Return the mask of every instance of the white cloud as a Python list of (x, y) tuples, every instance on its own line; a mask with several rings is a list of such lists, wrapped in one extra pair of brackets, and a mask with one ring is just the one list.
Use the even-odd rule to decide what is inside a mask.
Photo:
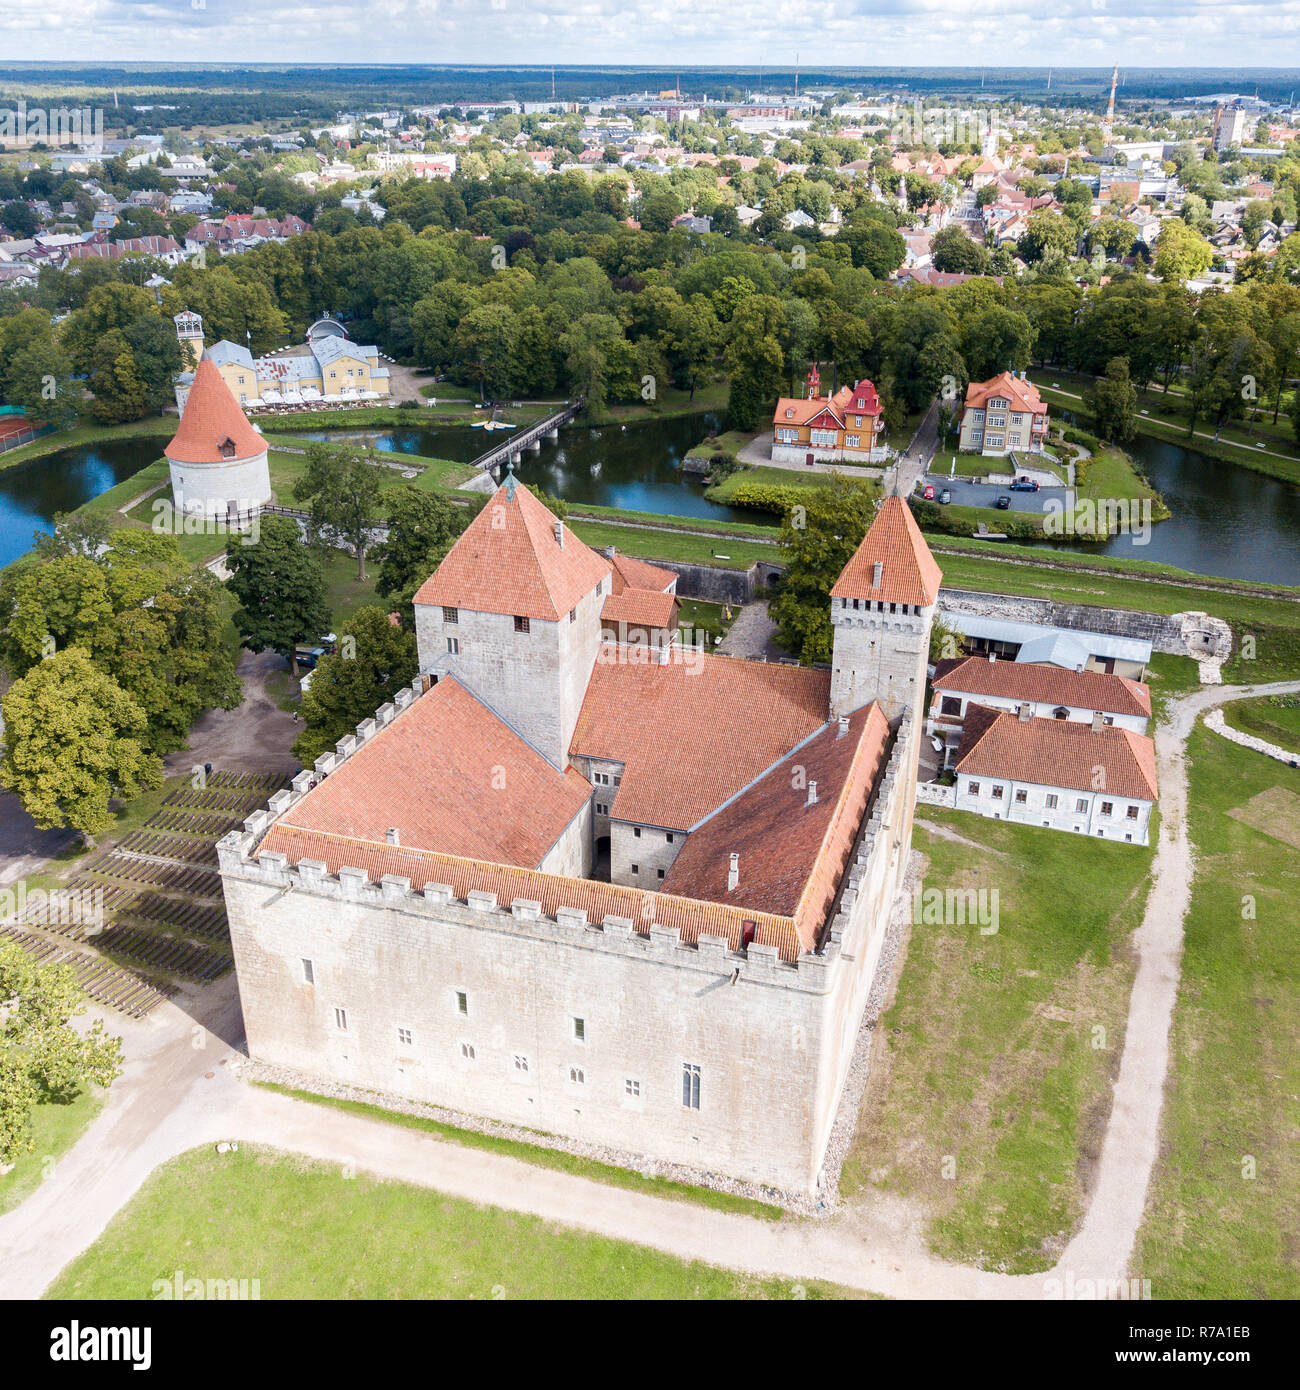
[(36, 5), (27, 0), (0, 0), (0, 53), (25, 61), (266, 62), (496, 64), (744, 64), (789, 67), (797, 50), (804, 67), (967, 65), (1025, 66), (1124, 63), (1134, 66), (1282, 66), (1300, 61), (1300, 0), (804, 0), (572, 0), (366, 0), (362, 3), (289, 2), (278, 6), (250, 0), (81, 0), (75, 5)]

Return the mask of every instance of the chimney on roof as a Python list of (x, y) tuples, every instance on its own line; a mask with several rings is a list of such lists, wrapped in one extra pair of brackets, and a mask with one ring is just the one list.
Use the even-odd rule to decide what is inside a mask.
[(614, 559), (616, 552), (616, 548), (613, 544), (603, 547), (602, 552), (601, 552), (605, 558), (612, 561)]
[(731, 853), (729, 857), (728, 881), (727, 888), (728, 892), (734, 891), (738, 885), (739, 877), (739, 853)]
[(838, 729), (837, 738), (846, 736), (849, 731), (849, 720), (848, 716), (841, 716), (838, 721)]
[(554, 536), (558, 545), (563, 549), (564, 545), (563, 522), (557, 518), (553, 524)]
[(400, 839), (398, 827), (389, 827), (386, 832), (386, 843), (394, 847), (400, 845)]
[(997, 655), (995, 651), (990, 650), (988, 654), (988, 659), (991, 664), (995, 663), (997, 659)]
[(872, 589), (880, 589), (883, 576), (883, 561), (876, 561), (873, 565)]
[(1031, 702), (1025, 701), (1018, 706), (1018, 717), (1020, 721), (1029, 721), (1033, 716), (1033, 708)]
[(816, 803), (818, 799), (817, 794), (817, 783), (815, 780), (808, 783), (808, 792), (806, 804), (810, 806)]
[(1093, 731), (1100, 731), (1104, 725), (1104, 716), (1102, 711), (1094, 711), (1092, 716), (1091, 727)]

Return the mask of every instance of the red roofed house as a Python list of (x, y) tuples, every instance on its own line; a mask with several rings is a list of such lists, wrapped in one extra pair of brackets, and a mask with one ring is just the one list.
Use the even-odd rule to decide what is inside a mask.
[(1089, 723), (1099, 716), (1104, 726), (1118, 726), (1145, 735), (1151, 715), (1150, 690), (1145, 683), (1102, 671), (1072, 670), (1049, 663), (1005, 661), (992, 654), (938, 663), (933, 680), (932, 722), (948, 727), (959, 726), (969, 706), (975, 704), (1018, 713), (1028, 705), (1032, 716)]
[(1014, 714), (971, 703), (968, 707), (956, 766), (955, 806), (989, 817), (1144, 845), (1148, 842), (1150, 813), (1158, 798), (1154, 741), (1128, 728), (1105, 725), (1099, 711), (1089, 725), (1068, 719), (1036, 718), (1027, 704)]
[(884, 426), (879, 398), (873, 383), (865, 378), (851, 387), (842, 387), (832, 395), (819, 396), (820, 377), (815, 363), (807, 378), (807, 396), (800, 398), (779, 398), (774, 412), (772, 456), (774, 462), (801, 463), (852, 461), (863, 463), (883, 461), (885, 457), (883, 438)]
[(266, 441), (251, 425), (213, 362), (204, 358), (197, 365), (176, 433), (163, 451), (169, 461), (174, 506), (178, 512), (189, 515), (199, 514), (242, 530), (271, 498)]
[[(678, 642), (608, 640), (635, 626), (675, 630), (676, 577), (655, 565), (590, 549), (510, 474), (414, 598), (421, 675), (218, 846), (247, 1039), (253, 1058), (311, 1076), (525, 1125), (643, 1162), (645, 1157), (791, 1190), (815, 1192), (886, 930), (908, 863), (930, 625), (941, 575), (902, 498), (887, 499), (834, 589), (831, 670), (711, 655)], [(210, 380), (200, 366), (192, 402)]]
[(1048, 431), (1049, 412), (1037, 389), (1024, 375), (1006, 371), (989, 381), (969, 383), (961, 420), (960, 447), (961, 451), (1001, 456), (1017, 452), (1042, 452)]

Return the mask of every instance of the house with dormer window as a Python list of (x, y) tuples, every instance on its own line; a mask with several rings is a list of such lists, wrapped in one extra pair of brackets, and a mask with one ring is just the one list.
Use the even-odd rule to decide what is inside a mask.
[(1034, 386), (1023, 373), (1004, 372), (989, 381), (969, 384), (967, 391), (961, 421), (960, 445), (961, 451), (1001, 456), (1018, 452), (1042, 452), (1048, 431), (1048, 409)]
[(872, 382), (865, 378), (830, 395), (821, 396), (818, 366), (814, 364), (807, 377), (807, 395), (801, 398), (779, 398), (773, 417), (772, 457), (773, 463), (801, 464), (842, 461), (864, 463), (884, 461), (886, 455), (883, 441), (884, 427), (879, 397)]

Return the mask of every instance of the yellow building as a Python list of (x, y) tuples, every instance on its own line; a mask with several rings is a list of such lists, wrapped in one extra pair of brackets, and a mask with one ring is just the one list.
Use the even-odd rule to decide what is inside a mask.
[(248, 348), (223, 339), (204, 349), (201, 318), (194, 313), (176, 315), (177, 330), (186, 369), (177, 385), (177, 400), (181, 409), (199, 356), (214, 363), (233, 396), (244, 409), (317, 402), (370, 401), (388, 398), (390, 390), (389, 370), (381, 365), (378, 347), (353, 343), (340, 324), (326, 318), (311, 326), (304, 344), (254, 359)]

